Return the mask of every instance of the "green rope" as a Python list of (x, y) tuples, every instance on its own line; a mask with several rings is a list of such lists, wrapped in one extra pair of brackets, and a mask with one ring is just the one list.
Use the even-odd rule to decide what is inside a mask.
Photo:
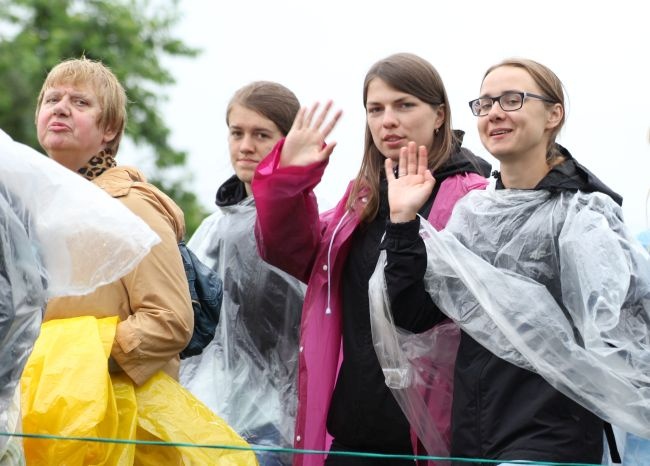
[(602, 466), (598, 464), (584, 463), (571, 463), (545, 462), (518, 460), (497, 460), (470, 458), (425, 456), (419, 455), (387, 454), (363, 452), (309, 450), (252, 445), (247, 446), (204, 444), (194, 444), (178, 442), (149, 441), (145, 440), (99, 438), (91, 437), (78, 437), (74, 436), (68, 437), (45, 434), (16, 433), (0, 432), (0, 436), (9, 437), (17, 437), (47, 440), (58, 440), (103, 443), (146, 445), (166, 447), (200, 448), (247, 451), (252, 451), (300, 454), (321, 454), (357, 457), (385, 459), (420, 460), (433, 461), (452, 461), (463, 463), (504, 464), (535, 466)]

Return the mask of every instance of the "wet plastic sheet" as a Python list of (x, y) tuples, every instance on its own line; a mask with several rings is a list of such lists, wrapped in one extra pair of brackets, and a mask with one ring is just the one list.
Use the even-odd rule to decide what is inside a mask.
[(26, 146), (15, 142), (0, 129), (0, 191), (12, 199), (19, 216), (24, 219), (29, 218), (32, 229), (30, 234), (39, 244), (38, 249), (45, 267), (49, 271), (47, 293), (49, 297), (86, 294), (101, 285), (109, 283), (121, 277), (140, 261), (159, 240), (145, 222), (120, 203), (85, 179)]
[[(650, 437), (650, 256), (623, 225), (621, 209), (605, 195), (567, 192), (553, 195), (544, 191), (501, 190), (470, 193), (458, 203), (445, 230), (438, 232), (423, 220), (421, 233), (427, 249), (428, 261), (425, 285), (434, 302), (466, 332), (496, 355), (516, 365), (537, 372), (561, 392), (610, 422), (643, 437)], [(420, 345), (427, 346), (426, 336), (403, 335), (383, 319), (382, 332), (372, 332), (377, 346), (392, 349), (381, 363), (394, 374), (406, 374), (401, 384), (408, 387), (422, 383), (422, 379), (412, 376), (421, 370), (415, 354), (421, 354)], [(380, 317), (386, 312), (382, 278), (385, 259), (383, 254), (371, 283), (372, 311)], [(399, 400), (403, 387), (392, 390)], [(408, 407), (401, 404), (412, 423)], [(384, 343), (392, 337), (398, 344)]]
[[(28, 147), (15, 142), (0, 129), (0, 432), (13, 432), (19, 429), (19, 403), (14, 402), (21, 373), (39, 331), (43, 308), (48, 297), (87, 293), (128, 273), (149, 251), (160, 240), (149, 227), (120, 203), (84, 179)], [(7, 437), (0, 437), (0, 458), (2, 458), (7, 444)], [(21, 442), (14, 439), (13, 444), (19, 446)]]
[(264, 262), (258, 255), (254, 234), (256, 214), (254, 201), (250, 197), (238, 204), (225, 207), (205, 220), (188, 244), (201, 261), (216, 271), (223, 280), (224, 290), (220, 319), (214, 340), (204, 349), (203, 354), (181, 361), (180, 382), (216, 413), (224, 418), (235, 430), (252, 443), (280, 447), (292, 447), (297, 397), (298, 336), (305, 285), (282, 271)]
[[(117, 323), (117, 317), (98, 319), (88, 316), (50, 321), (45, 323), (24, 372), (22, 382), (23, 432), (72, 437), (94, 437), (129, 440), (133, 439), (195, 444), (225, 445), (247, 447), (246, 443), (225, 423), (169, 376), (160, 372), (140, 387), (135, 387), (127, 376), (121, 374), (110, 376), (106, 367)], [(25, 439), (25, 451), (28, 465), (89, 465), (93, 464), (114, 465), (158, 465), (163, 464), (192, 465), (213, 464), (223, 466), (253, 466), (257, 464), (254, 454), (249, 451), (184, 447), (138, 446), (120, 443), (33, 439)]]

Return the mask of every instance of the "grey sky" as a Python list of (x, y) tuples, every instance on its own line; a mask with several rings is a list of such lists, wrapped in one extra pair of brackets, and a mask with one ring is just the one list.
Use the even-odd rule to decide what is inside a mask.
[[(304, 105), (331, 98), (345, 113), (332, 137), (339, 142), (317, 193), (322, 208), (330, 207), (341, 197), (348, 181), (356, 175), (362, 155), (364, 127), (361, 87), (367, 69), (377, 60), (395, 52), (413, 52), (429, 60), (441, 73), (450, 98), (454, 128), (466, 130), (465, 145), (498, 167), (498, 163), (488, 155), (478, 139), (475, 120), (466, 103), (477, 96), (484, 71), (489, 65), (511, 56), (529, 57), (550, 66), (564, 82), (569, 100), (567, 122), (559, 140), (579, 160), (624, 197), (624, 216), (635, 234), (646, 227), (645, 201), (650, 184), (650, 27), (650, 2), (632, 0), (579, 2), (568, 0), (548, 0), (544, 2), (459, 0), (343, 1), (314, 2), (293, 0), (225, 2), (209, 0), (181, 0), (184, 15), (175, 33), (186, 42), (205, 51), (198, 59), (167, 61), (178, 82), (166, 91), (171, 99), (163, 105), (163, 116), (172, 129), (174, 146), (188, 151), (194, 178), (193, 187), (202, 202), (213, 211), (214, 194), (219, 184), (232, 174), (228, 156), (224, 108), (235, 90), (253, 80), (275, 80), (292, 89)], [(142, 165), (133, 154), (130, 159)]]

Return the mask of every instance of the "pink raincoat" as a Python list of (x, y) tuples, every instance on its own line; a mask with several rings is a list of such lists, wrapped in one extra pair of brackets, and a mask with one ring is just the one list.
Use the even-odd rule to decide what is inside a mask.
[[(351, 182), (343, 197), (334, 208), (319, 215), (314, 189), (321, 179), (328, 161), (301, 167), (278, 167), (284, 140), (281, 140), (258, 166), (252, 185), (257, 209), (256, 235), (259, 252), (263, 259), (308, 284), (303, 308), (299, 351), (298, 404), (294, 442), (295, 449), (327, 451), (331, 440), (326, 431), (326, 421), (342, 355), (342, 308), (340, 280), (349, 249), (352, 235), (360, 221), (358, 216), (367, 201), (363, 192), (355, 199), (353, 210), (345, 208), (352, 188)], [(450, 176), (443, 181), (433, 204), (428, 220), (438, 231), (444, 227), (457, 200), (473, 189), (484, 189), (489, 182), (479, 174), (469, 173)], [(293, 466), (322, 466), (326, 454), (295, 454)], [(417, 440), (412, 434), (415, 452)]]

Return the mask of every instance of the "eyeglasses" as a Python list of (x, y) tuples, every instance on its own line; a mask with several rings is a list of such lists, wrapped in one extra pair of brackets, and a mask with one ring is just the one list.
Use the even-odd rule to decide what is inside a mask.
[(521, 109), (526, 98), (535, 98), (550, 103), (557, 103), (548, 97), (526, 92), (507, 92), (497, 97), (482, 97), (469, 102), (470, 109), (475, 116), (479, 117), (488, 115), (494, 104), (497, 100), (503, 111), (509, 112)]

